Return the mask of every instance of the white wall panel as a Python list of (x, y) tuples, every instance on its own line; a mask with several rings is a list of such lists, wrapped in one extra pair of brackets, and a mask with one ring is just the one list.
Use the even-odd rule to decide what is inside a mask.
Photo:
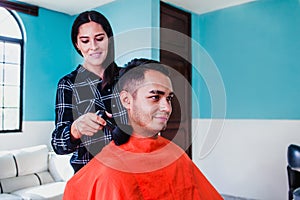
[(207, 137), (216, 138), (209, 135), (216, 133), (209, 132), (214, 121), (195, 119), (193, 122), (193, 160), (216, 188), (220, 193), (243, 197), (267, 200), (280, 200), (287, 199), (288, 193), (287, 170), (286, 172), (287, 162), (287, 148), (290, 143), (300, 144), (300, 121), (284, 120), (225, 120), (223, 128), (220, 133), (220, 137), (210, 152), (205, 157), (201, 151), (205, 137), (204, 136), (207, 132), (209, 133)]

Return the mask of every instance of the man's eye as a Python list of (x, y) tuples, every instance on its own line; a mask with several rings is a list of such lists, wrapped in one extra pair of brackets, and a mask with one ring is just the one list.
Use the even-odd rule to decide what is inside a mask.
[(156, 96), (152, 96), (151, 98), (156, 101), (159, 100), (159, 96), (158, 95)]
[(167, 99), (167, 101), (171, 102), (172, 101), (174, 96), (168, 96)]

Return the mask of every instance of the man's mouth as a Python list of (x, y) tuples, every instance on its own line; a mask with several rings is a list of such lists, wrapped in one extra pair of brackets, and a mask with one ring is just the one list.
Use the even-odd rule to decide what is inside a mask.
[(167, 122), (169, 118), (169, 116), (155, 116), (156, 119), (162, 122)]

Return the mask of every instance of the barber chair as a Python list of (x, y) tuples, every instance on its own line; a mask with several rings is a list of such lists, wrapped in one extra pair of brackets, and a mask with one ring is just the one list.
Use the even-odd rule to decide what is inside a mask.
[(288, 147), (287, 156), (288, 164), (287, 168), (288, 180), (289, 189), (288, 194), (289, 200), (300, 200), (300, 147), (299, 145), (291, 144)]

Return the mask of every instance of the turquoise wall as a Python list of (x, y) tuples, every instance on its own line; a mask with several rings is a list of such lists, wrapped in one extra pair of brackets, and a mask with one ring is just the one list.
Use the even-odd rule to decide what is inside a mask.
[[(214, 118), (247, 119), (300, 119), (300, 95), (299, 91), (300, 83), (300, 65), (298, 57), (300, 53), (300, 2), (296, 0), (281, 1), (277, 0), (269, 0), (267, 1), (257, 1), (201, 15), (192, 13), (192, 25), (193, 53), (192, 57), (193, 73), (192, 85), (194, 93), (193, 102), (193, 118)], [(39, 121), (54, 120), (54, 109), (56, 86), (59, 78), (71, 71), (83, 60), (77, 55), (71, 43), (70, 36), (71, 25), (75, 17), (40, 8), (38, 17), (31, 16), (19, 13), (26, 32), (24, 78), (24, 121)], [(115, 35), (138, 28), (159, 27), (159, 0), (118, 0), (95, 9), (107, 16), (112, 25)], [(154, 33), (152, 39), (153, 46), (158, 46), (159, 36)], [(150, 57), (159, 59), (158, 51), (152, 49)]]
[[(269, 0), (267, 1), (258, 1), (238, 6), (225, 9), (194, 17), (197, 22), (194, 28), (198, 29), (196, 38), (215, 63), (220, 73), (223, 80), (226, 93), (226, 118), (239, 119), (300, 119), (300, 62), (299, 58), (300, 52), (300, 1), (296, 0)], [(193, 80), (194, 87), (199, 91), (200, 115), (203, 118), (210, 118), (212, 115), (210, 106), (211, 100), (210, 92), (207, 88), (207, 84), (194, 74), (195, 81)], [(221, 115), (223, 113), (217, 113), (216, 116)]]
[[(56, 88), (57, 83), (60, 78), (73, 70), (76, 66), (82, 62), (82, 58), (77, 54), (72, 45), (70, 37), (71, 26), (76, 16), (72, 16), (40, 8), (38, 17), (28, 15), (20, 13), (18, 14), (24, 26), (26, 37), (25, 50), (24, 81), (23, 120), (28, 121), (43, 121), (54, 120), (55, 116), (54, 112)], [(103, 13), (110, 20), (115, 35), (138, 28), (151, 27), (155, 27), (159, 26), (159, 18), (157, 14), (159, 11), (159, 0), (119, 0), (95, 9)], [(151, 57), (158, 60), (158, 53), (154, 50), (145, 52), (146, 57)], [(152, 35), (153, 38), (151, 42), (157, 46), (158, 36)], [(125, 63), (117, 63), (121, 65)]]
[[(106, 16), (110, 23), (112, 27), (115, 39), (115, 48), (117, 48), (124, 45), (128, 45), (134, 41), (118, 41), (118, 39), (128, 32), (147, 27), (159, 27), (159, 15), (156, 14), (159, 13), (159, 0), (118, 0), (113, 2), (94, 9), (100, 12)], [(140, 52), (136, 54), (137, 56), (142, 55), (145, 57), (150, 57), (155, 59), (159, 59), (159, 54), (153, 49), (140, 53)], [(116, 60), (117, 64), (121, 66), (125, 64), (131, 58), (131, 56), (125, 59), (126, 61), (121, 57), (116, 54)], [(154, 32), (152, 40), (153, 46), (157, 45), (158, 38), (156, 37)], [(77, 56), (76, 60), (78, 63), (82, 62), (82, 57)], [(73, 20), (77, 17), (73, 16)], [(137, 40), (138, 38), (134, 39)]]
[(59, 78), (64, 74), (71, 70), (74, 66), (72, 59), (74, 57), (69, 34), (70, 30), (71, 18), (70, 16), (40, 8), (38, 17), (32, 16), (25, 14), (19, 13), (19, 16), (22, 21), (25, 31), (25, 49), (24, 76), (24, 81), (23, 94), (24, 98), (23, 103), (23, 119), (26, 121), (39, 121), (54, 120), (54, 110), (56, 86)]
[[(155, 27), (159, 27), (159, 0), (118, 0), (100, 7), (96, 9), (107, 17), (111, 23), (114, 33), (116, 40), (116, 51), (120, 48), (125, 48), (132, 45), (132, 43), (136, 43), (140, 40), (145, 40), (149, 41), (150, 46), (157, 46), (159, 41), (158, 36), (155, 31), (150, 31), (152, 36), (144, 35), (131, 38), (124, 40), (126, 34), (131, 35), (135, 34), (135, 31), (139, 29)], [(155, 49), (147, 49), (145, 48), (128, 53), (128, 55), (119, 55), (116, 53), (116, 61), (121, 67), (130, 60), (135, 57), (146, 57), (148, 58), (159, 59), (159, 52)]]

